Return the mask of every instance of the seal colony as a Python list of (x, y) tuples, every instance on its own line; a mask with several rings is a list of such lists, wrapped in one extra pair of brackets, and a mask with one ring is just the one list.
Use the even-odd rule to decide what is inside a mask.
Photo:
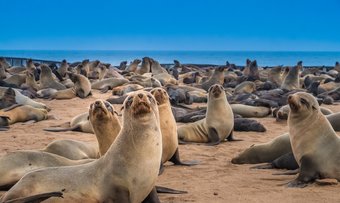
[[(63, 59), (59, 68), (52, 64), (38, 64), (29, 59), (25, 67), (11, 67), (4, 59), (0, 59), (0, 129), (10, 133), (21, 125), (14, 123), (31, 121), (44, 123), (52, 115), (58, 119), (59, 115), (46, 104), (53, 104), (55, 99), (63, 99), (65, 111), (80, 101), (88, 107), (73, 115), (68, 114), (69, 123), (57, 125), (62, 122), (49, 120), (40, 130), (47, 130), (46, 135), (56, 137), (70, 135), (76, 131), (80, 135), (92, 136), (95, 142), (84, 142), (80, 136), (64, 139), (51, 140), (39, 149), (12, 151), (0, 157), (0, 189), (7, 192), (1, 197), (0, 202), (24, 202), (44, 200), (48, 202), (65, 201), (93, 202), (98, 201), (129, 202), (159, 202), (158, 192), (183, 193), (156, 186), (158, 174), (168, 170), (168, 161), (181, 166), (176, 168), (177, 173), (188, 170), (199, 170), (205, 165), (209, 165), (209, 161), (181, 161), (183, 148), (185, 157), (191, 156), (191, 148), (204, 148), (201, 144), (216, 146), (206, 148), (207, 152), (222, 148), (223, 155), (227, 149), (231, 157), (227, 162), (235, 167), (239, 164), (261, 164), (251, 168), (260, 169), (298, 169), (298, 176), (286, 185), (290, 187), (304, 187), (311, 183), (325, 184), (322, 179), (339, 181), (339, 138), (336, 133), (339, 129), (339, 113), (324, 104), (332, 104), (340, 100), (340, 77), (337, 69), (304, 68), (301, 61), (295, 66), (289, 67), (279, 66), (271, 68), (260, 67), (257, 61), (247, 60), (244, 69), (229, 63), (224, 66), (205, 66), (185, 65), (176, 60), (174, 66), (162, 66), (157, 60), (147, 57), (135, 59), (129, 65), (124, 61), (117, 67), (98, 61), (85, 60), (72, 64)], [(244, 134), (238, 131), (253, 131), (254, 136), (264, 136), (269, 126), (262, 123), (264, 117), (287, 127), (287, 132), (265, 143), (244, 139)], [(241, 151), (234, 148), (245, 142), (251, 142), (256, 145), (249, 148), (243, 146)], [(233, 136), (236, 131), (236, 137), (242, 137), (243, 142), (223, 143), (236, 140)], [(94, 98), (106, 92), (106, 101)], [(101, 171), (101, 177), (92, 175)], [(192, 187), (187, 179), (188, 185), (180, 188)], [(28, 128), (32, 123), (25, 123)], [(263, 173), (257, 170), (257, 174)]]

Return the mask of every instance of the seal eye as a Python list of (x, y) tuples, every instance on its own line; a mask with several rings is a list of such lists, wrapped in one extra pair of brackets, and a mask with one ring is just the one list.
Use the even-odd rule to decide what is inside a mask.
[(131, 105), (133, 101), (133, 97), (131, 96), (130, 96), (127, 98), (126, 107), (131, 106)]
[(301, 104), (306, 105), (304, 106), (309, 107), (309, 103), (303, 98), (300, 99)]
[(148, 97), (150, 102), (155, 103), (155, 102), (154, 98), (150, 95), (147, 95), (147, 97)]

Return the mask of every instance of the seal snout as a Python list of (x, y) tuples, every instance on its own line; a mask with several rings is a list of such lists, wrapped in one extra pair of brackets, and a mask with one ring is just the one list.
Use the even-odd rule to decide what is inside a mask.
[[(137, 115), (151, 112), (150, 100), (149, 102), (148, 97), (145, 93), (141, 92), (134, 95), (132, 105), (133, 113)], [(150, 97), (152, 97), (151, 94)]]

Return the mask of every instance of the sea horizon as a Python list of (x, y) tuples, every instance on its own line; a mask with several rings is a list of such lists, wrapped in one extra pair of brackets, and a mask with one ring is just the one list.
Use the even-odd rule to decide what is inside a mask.
[(334, 66), (335, 62), (340, 60), (340, 51), (271, 51), (263, 50), (265, 51), (221, 50), (33, 50), (13, 50), (0, 49), (0, 57), (12, 57), (29, 58), (43, 60), (60, 61), (64, 59), (71, 63), (87, 59), (94, 60), (98, 60), (115, 65), (119, 65), (120, 62), (125, 60), (129, 62), (137, 58), (141, 59), (143, 57), (147, 56), (155, 59), (164, 64), (172, 64), (174, 59), (178, 60), (184, 64), (205, 64), (224, 65), (228, 61), (237, 65), (243, 66), (247, 58), (258, 61), (259, 66), (268, 66), (285, 65), (289, 66), (294, 65), (299, 61), (303, 61), (303, 64), (307, 66)]

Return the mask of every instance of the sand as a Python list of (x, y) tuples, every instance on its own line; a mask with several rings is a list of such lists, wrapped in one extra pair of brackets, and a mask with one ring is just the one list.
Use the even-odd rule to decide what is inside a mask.
[[(167, 164), (164, 172), (158, 179), (157, 185), (188, 191), (188, 194), (177, 195), (159, 194), (161, 202), (199, 202), (203, 203), (212, 202), (297, 202), (340, 202), (340, 185), (326, 186), (320, 186), (313, 184), (305, 188), (288, 188), (283, 185), (297, 176), (274, 176), (273, 173), (281, 171), (279, 170), (258, 170), (250, 169), (251, 165), (235, 165), (231, 164), (230, 160), (239, 153), (253, 144), (262, 143), (266, 142), (283, 133), (287, 132), (288, 128), (285, 121), (278, 123), (274, 118), (270, 117), (258, 119), (267, 128), (267, 132), (263, 133), (247, 132), (234, 132), (235, 137), (244, 140), (237, 142), (226, 142), (216, 146), (192, 145), (180, 145), (180, 152), (182, 160), (196, 160), (200, 162), (198, 166), (174, 166)], [(90, 98), (82, 99), (77, 98), (69, 100), (36, 100), (47, 104), (52, 110), (48, 113), (57, 117), (57, 120), (47, 120), (31, 124), (25, 124), (19, 123), (12, 125), (10, 130), (6, 132), (0, 132), (0, 156), (9, 151), (13, 151), (21, 149), (38, 149), (42, 148), (52, 141), (60, 139), (74, 139), (89, 142), (97, 142), (94, 134), (81, 133), (77, 132), (61, 132), (59, 133), (42, 131), (42, 129), (54, 125), (70, 121), (72, 117), (84, 112), (88, 111), (88, 106), (97, 98), (105, 99), (109, 97), (110, 93), (102, 94), (97, 91), (93, 91), (94, 94)], [(335, 112), (340, 111), (340, 105), (327, 106)], [(118, 111), (121, 105), (115, 105)]]

